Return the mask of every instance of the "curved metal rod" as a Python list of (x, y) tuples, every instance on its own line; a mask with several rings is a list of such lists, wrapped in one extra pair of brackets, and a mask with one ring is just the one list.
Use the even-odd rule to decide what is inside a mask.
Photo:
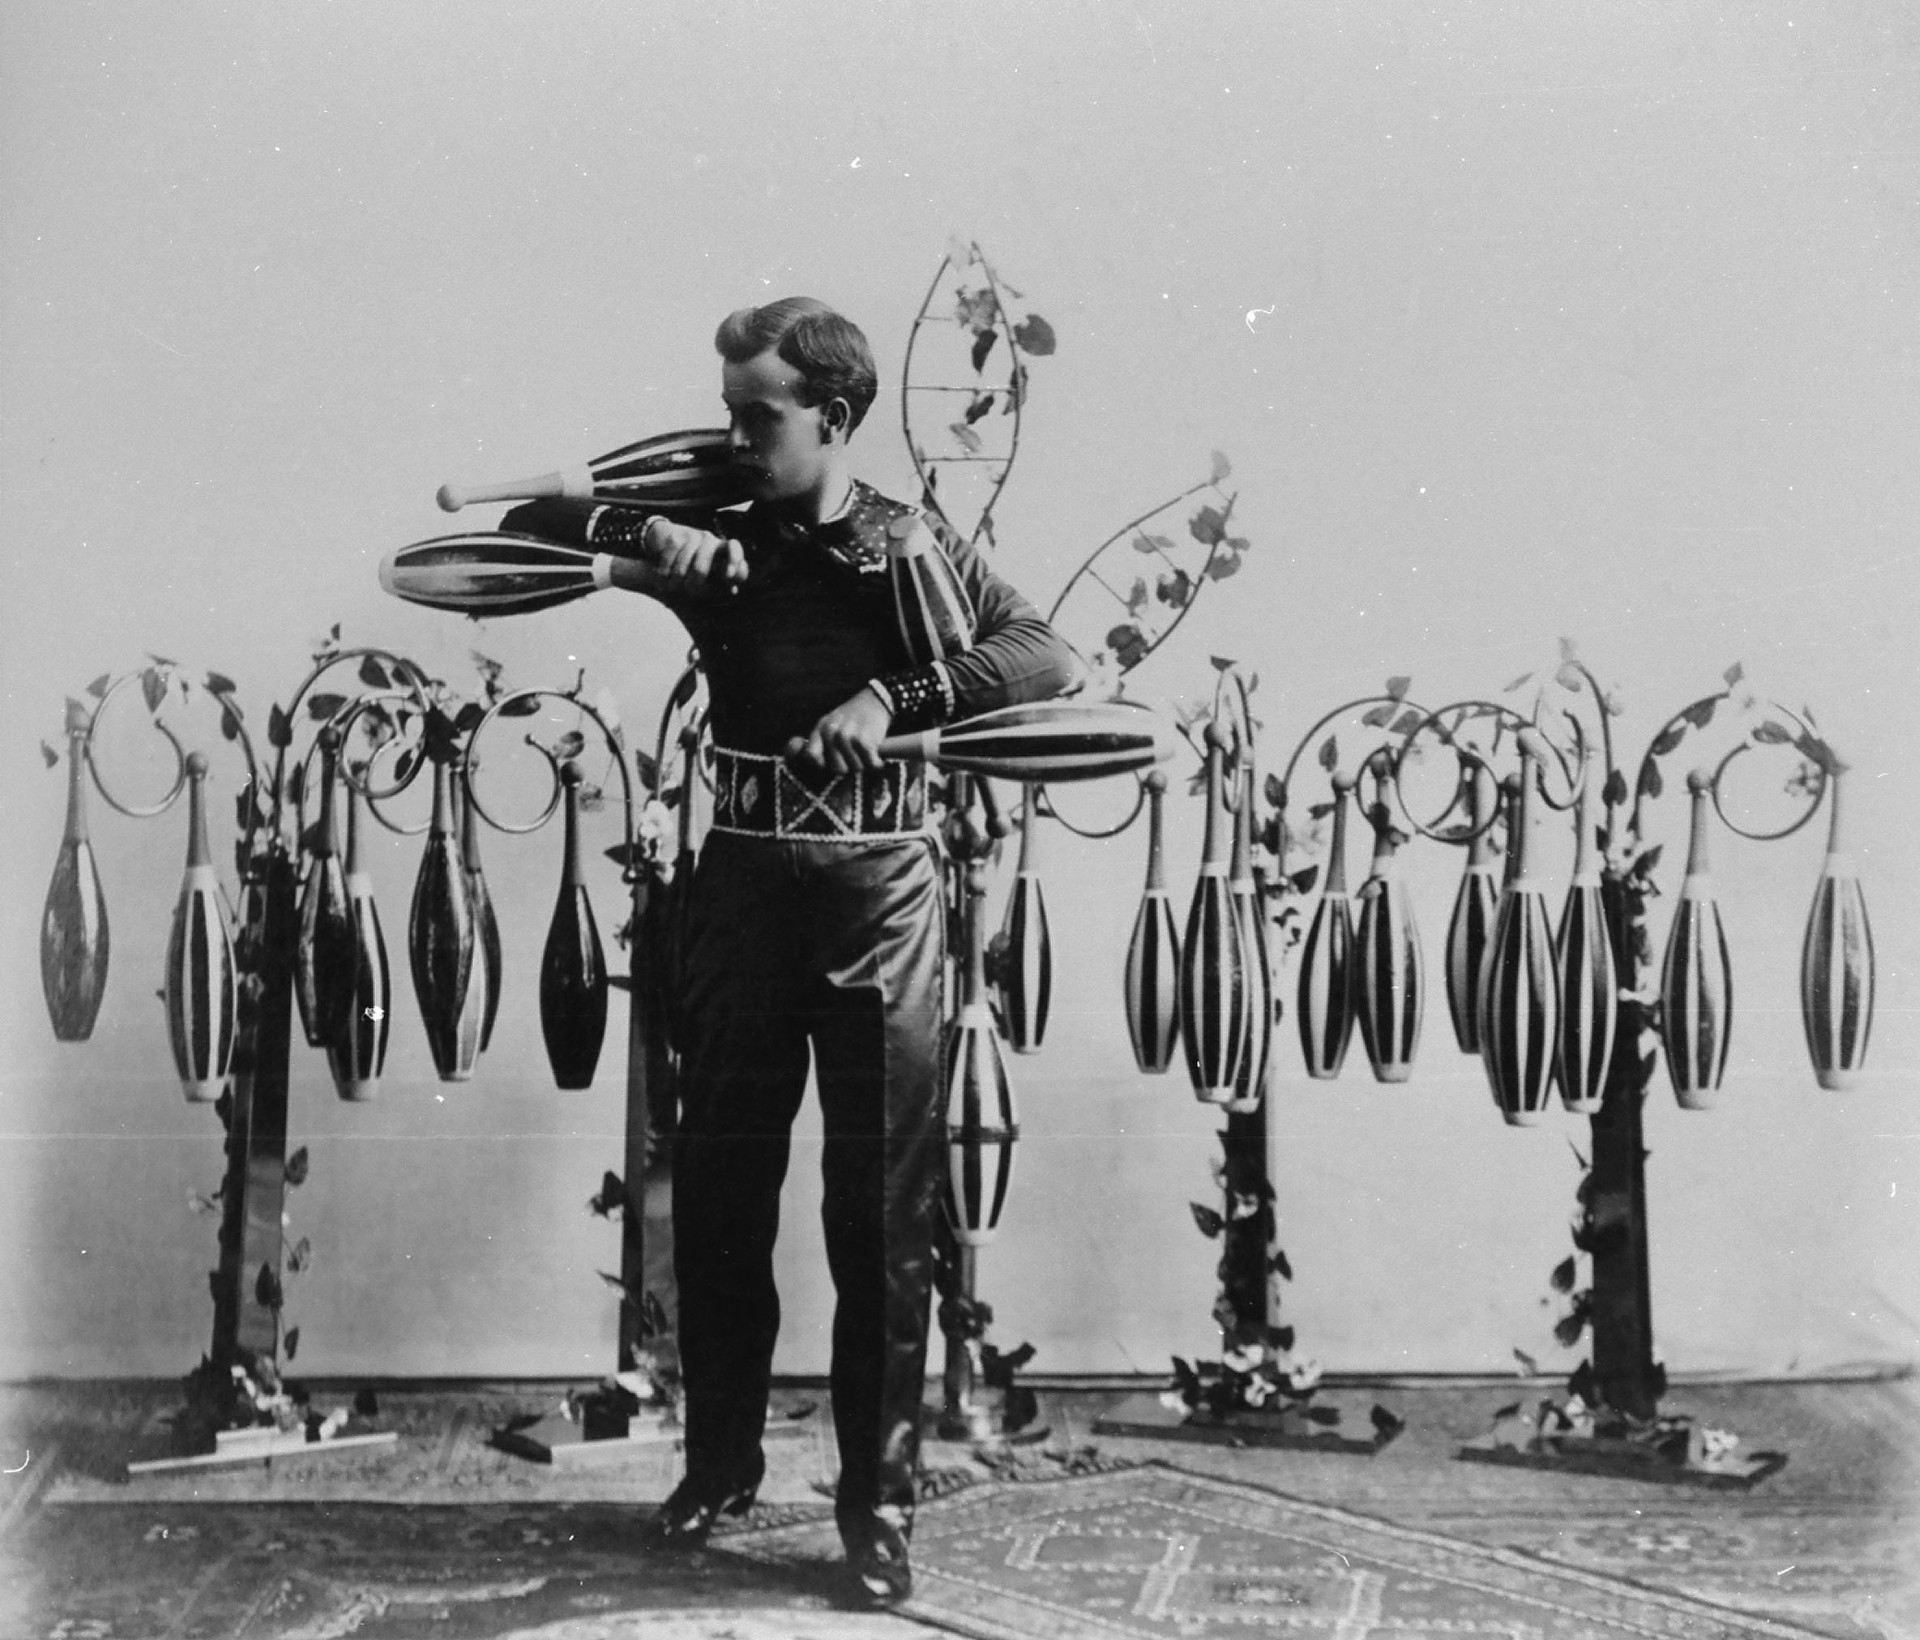
[[(175, 731), (157, 716), (158, 707), (149, 711), (149, 724), (170, 744), (176, 761), (176, 772), (165, 796), (151, 806), (130, 805), (115, 796), (104, 780), (92, 745), (98, 723), (112, 697), (150, 669), (127, 672), (110, 684), (89, 716), (82, 738), (82, 752), (90, 779), (102, 799), (119, 813), (137, 819), (156, 817), (171, 807), (187, 784), (185, 749)], [(231, 738), (238, 744), (248, 769), (245, 790), (258, 788), (258, 766), (251, 740), (237, 707), (229, 700), (226, 691), (207, 688), (205, 692), (219, 704), (223, 724), (232, 726)], [(252, 839), (258, 824), (257, 809), (250, 804), (244, 832), (246, 851), (250, 856)], [(170, 674), (175, 668), (170, 665), (166, 669)]]
[[(968, 385), (932, 384), (942, 391), (1003, 391), (1011, 395), (1012, 425), (1009, 449), (1004, 458), (991, 458), (1001, 469), (972, 532), (966, 537), (970, 546), (985, 529), (992, 540), (988, 520), (1007, 482), (1018, 448), (1021, 421), (1024, 413), (1020, 356), (998, 280), (977, 241), (970, 241), (970, 265), (979, 263), (994, 302), (995, 319), (1006, 344), (1009, 362), (1008, 386), (1002, 390)], [(901, 375), (901, 408), (902, 430), (914, 470), (922, 485), (922, 491), (951, 530), (954, 526), (939, 501), (936, 486), (927, 470), (926, 459), (914, 434), (909, 413), (911, 395), (917, 389), (910, 381), (914, 348), (921, 327), (930, 319), (932, 306), (944, 276), (953, 265), (951, 250), (944, 256), (910, 329)], [(954, 268), (956, 276), (964, 274), (964, 268)]]
[[(376, 790), (364, 779), (356, 779), (346, 753), (348, 739), (359, 716), (388, 701), (412, 702), (414, 697), (396, 689), (370, 692), (357, 697), (329, 722), (339, 729), (341, 740), (341, 773), (350, 787), (371, 804), (390, 799), (406, 789), (417, 776), (417, 768), (409, 769), (404, 777), (397, 777), (391, 785)], [(389, 751), (400, 751), (420, 745), (424, 741), (425, 719), (423, 713), (420, 732), (411, 741), (402, 739), (397, 728), (394, 737), (380, 743), (369, 751), (366, 762), (369, 773), (377, 757)], [(416, 835), (419, 827), (402, 830), (403, 835)], [(306, 761), (310, 763), (312, 754), (309, 750)]]
[[(1101, 576), (1093, 571), (1100, 558), (1127, 534), (1202, 490), (1211, 489), (1225, 498), (1225, 515), (1229, 515), (1237, 500), (1237, 493), (1228, 498), (1212, 477), (1192, 486), (1123, 525), (1096, 547), (1070, 576), (1048, 610), (1047, 619), (1051, 624), (1079, 581), (1088, 576), (1133, 617), (1127, 600)], [(1129, 664), (1119, 669), (1123, 674), (1140, 664), (1166, 641), (1192, 608), (1208, 578), (1207, 571), (1220, 551), (1223, 542), (1216, 542), (1209, 550), (1208, 556), (1194, 582), (1193, 592), (1175, 613), (1173, 620), (1142, 649)], [(1176, 571), (1182, 567), (1166, 560)]]
[[(620, 775), (623, 803), (625, 859), (622, 869), (623, 881), (630, 883), (636, 879), (633, 786), (620, 739), (591, 704), (563, 691), (542, 686), (513, 691), (490, 706), (467, 738), (468, 799), (481, 818), (498, 830), (519, 836), (536, 829), (550, 818), (557, 804), (557, 796), (537, 820), (526, 826), (507, 825), (494, 818), (482, 803), (470, 775), (478, 763), (477, 748), (486, 728), (513, 702), (546, 697), (563, 701), (591, 719), (599, 730)], [(541, 751), (554, 771), (556, 793), (559, 787), (558, 760), (529, 736), (527, 742)]]
[(1043, 784), (1038, 787), (1036, 798), (1039, 812), (1054, 819), (1072, 834), (1087, 840), (1105, 840), (1118, 836), (1129, 828), (1145, 808), (1147, 791), (1144, 779), (1136, 773), (1134, 800), (1123, 819), (1111, 826), (1102, 828), (1087, 828), (1077, 825), (1065, 817), (1055, 806), (1049, 789)]
[[(1474, 766), (1479, 763), (1492, 769), (1491, 757), (1498, 751), (1499, 741), (1510, 728), (1516, 736), (1523, 730), (1534, 730), (1552, 753), (1570, 793), (1563, 802), (1551, 798), (1543, 778), (1538, 787), (1544, 801), (1554, 809), (1569, 809), (1578, 799), (1587, 767), (1584, 732), (1576, 717), (1573, 721), (1578, 757), (1573, 771), (1568, 769), (1566, 755), (1555, 740), (1511, 707), (1478, 698), (1467, 698), (1430, 711), (1406, 736), (1400, 750), (1394, 754), (1393, 782), (1402, 815), (1417, 835), (1454, 846), (1465, 846), (1481, 836), (1494, 824), (1498, 805), (1480, 823), (1464, 832), (1442, 834), (1438, 829), (1466, 800)], [(1407, 807), (1404, 782), (1399, 779), (1401, 765), (1413, 745), (1431, 727), (1442, 745), (1453, 751), (1459, 763), (1461, 776), (1446, 807), (1429, 822), (1421, 822)], [(1466, 723), (1489, 716), (1495, 719), (1495, 745), (1486, 753), (1458, 739)], [(1447, 713), (1461, 713), (1450, 729), (1443, 721)]]
[[(415, 702), (424, 717), (433, 705), (427, 693), (431, 681), (416, 663), (378, 647), (357, 646), (328, 654), (318, 661), (296, 690), (286, 711), (290, 744), (292, 727), (300, 721), (300, 707), (308, 692), (325, 673), (343, 662), (370, 657), (381, 662), (411, 690)], [(272, 786), (273, 808), (270, 821), (271, 830), (278, 836), (282, 825), (286, 784), (287, 746), (277, 747)], [(414, 779), (425, 760), (421, 759), (395, 789), (401, 790)]]
[[(703, 786), (711, 794), (713, 790), (710, 768), (712, 744), (706, 733), (709, 714), (709, 704), (702, 702), (697, 711), (688, 712), (698, 698), (704, 675), (699, 668), (698, 649), (689, 650), (689, 661), (675, 682), (658, 722), (654, 751), (657, 791), (663, 801), (668, 786), (666, 772), (681, 748), (685, 725), (674, 727), (677, 718), (684, 716), (700, 737), (700, 754), (689, 760), (690, 768), (698, 772)], [(681, 699), (681, 687), (693, 678), (685, 697)]]
[[(1778, 712), (1799, 727), (1799, 738), (1789, 742), (1810, 762), (1820, 777), (1805, 813), (1783, 832), (1747, 832), (1726, 818), (1726, 809), (1720, 805), (1720, 778), (1730, 763), (1751, 745), (1757, 730), (1748, 730), (1738, 745), (1716, 764), (1713, 774), (1713, 808), (1730, 832), (1758, 843), (1769, 843), (1780, 837), (1789, 837), (1800, 830), (1819, 811), (1832, 775), (1824, 760), (1809, 756), (1799, 745), (1799, 741), (1810, 739), (1824, 745), (1805, 718), (1789, 707), (1782, 707), (1778, 701), (1767, 701), (1768, 711)], [(1735, 690), (1728, 686), (1701, 697), (1673, 714), (1649, 740), (1634, 776), (1634, 806), (1628, 817), (1628, 827), (1636, 837), (1643, 835), (1640, 813), (1647, 797), (1647, 767), (1656, 768), (1668, 752), (1678, 750), (1678, 739), (1664, 751), (1655, 751), (1655, 747), (1676, 730), (1683, 734), (1682, 723), (1697, 729), (1706, 726), (1693, 721), (1693, 714), (1706, 707), (1710, 717), (1717, 701), (1731, 701)]]
[(171, 807), (187, 784), (185, 750), (173, 730), (150, 711), (149, 724), (171, 744), (176, 761), (176, 774), (165, 796), (154, 805), (142, 806), (125, 803), (115, 796), (105, 783), (94, 755), (92, 743), (97, 725), (111, 700), (121, 689), (141, 676), (140, 672), (128, 672), (113, 682), (101, 696), (98, 704), (89, 717), (82, 744), (87, 767), (93, 783), (103, 800), (119, 813), (137, 819), (156, 817)]

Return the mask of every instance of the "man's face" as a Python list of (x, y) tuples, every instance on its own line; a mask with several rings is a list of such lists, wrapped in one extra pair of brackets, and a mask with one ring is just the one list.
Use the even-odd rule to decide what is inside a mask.
[(817, 406), (804, 406), (797, 396), (804, 386), (800, 373), (770, 349), (743, 363), (723, 363), (723, 398), (730, 415), (730, 447), (735, 467), (744, 475), (746, 491), (755, 499), (773, 501), (801, 497), (818, 489), (826, 475), (829, 453), (840, 435), (832, 431), (845, 408), (839, 399)]

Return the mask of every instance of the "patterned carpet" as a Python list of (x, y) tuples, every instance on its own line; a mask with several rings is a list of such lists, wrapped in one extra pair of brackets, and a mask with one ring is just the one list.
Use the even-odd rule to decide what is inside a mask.
[[(1157, 1464), (1105, 1475), (971, 1489), (923, 1511), (915, 1532), (916, 1592), (906, 1613), (984, 1640), (1107, 1640), (1117, 1636), (1210, 1640), (1265, 1631), (1351, 1640), (1373, 1633), (1499, 1635), (1515, 1640), (1567, 1640), (1684, 1635), (1690, 1640), (1738, 1640), (1812, 1632), (1506, 1550), (1491, 1549)], [(829, 1563), (838, 1548), (832, 1524), (805, 1522), (760, 1529), (728, 1541), (727, 1548), (785, 1570)]]
[[(674, 1560), (640, 1550), (635, 1527), (679, 1475), (670, 1443), (606, 1468), (571, 1470), (530, 1463), (489, 1446), (493, 1428), (550, 1407), (555, 1390), (530, 1386), (383, 1393), (379, 1421), (400, 1437), (388, 1446), (225, 1471), (125, 1478), (125, 1461), (151, 1452), (174, 1394), (168, 1385), (0, 1387), (0, 1640), (419, 1640), (803, 1640), (925, 1635), (931, 1626), (984, 1636), (1290, 1634), (1339, 1640), (1446, 1633), (1715, 1636), (1814, 1633), (1828, 1640), (1920, 1640), (1920, 1396), (1908, 1382), (1694, 1387), (1674, 1394), (1679, 1407), (1791, 1455), (1790, 1467), (1749, 1492), (1725, 1493), (1455, 1462), (1458, 1444), (1481, 1433), (1512, 1388), (1427, 1386), (1358, 1396), (1357, 1418), (1378, 1398), (1408, 1419), (1407, 1433), (1374, 1458), (1094, 1437), (1091, 1426), (1114, 1395), (1044, 1393), (1047, 1451), (1024, 1453), (1018, 1485), (961, 1450), (930, 1455), (945, 1494), (923, 1507), (915, 1542), (920, 1602), (904, 1617), (859, 1617), (834, 1609), (831, 1424), (820, 1390), (780, 1390), (762, 1506), (703, 1554)], [(1140, 1467), (1063, 1482), (1064, 1456), (1095, 1448), (1098, 1464)], [(1524, 1607), (1529, 1598), (1580, 1613), (1587, 1626), (1561, 1629)]]

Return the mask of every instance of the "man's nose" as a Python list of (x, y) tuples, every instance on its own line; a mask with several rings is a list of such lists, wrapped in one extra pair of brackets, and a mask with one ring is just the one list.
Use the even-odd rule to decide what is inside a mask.
[(728, 429), (727, 440), (729, 452), (736, 455), (748, 450), (750, 442), (744, 426), (737, 422), (731, 422)]

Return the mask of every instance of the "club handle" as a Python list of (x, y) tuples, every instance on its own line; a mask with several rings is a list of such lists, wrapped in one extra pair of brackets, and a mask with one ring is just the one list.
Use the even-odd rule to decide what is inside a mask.
[(881, 757), (892, 760), (909, 760), (924, 761), (932, 758), (938, 752), (939, 736), (937, 729), (919, 732), (887, 736), (880, 741), (876, 749)]
[(442, 485), (436, 494), (436, 502), (443, 511), (453, 513), (470, 504), (509, 500), (539, 499), (566, 495), (565, 476), (560, 470), (533, 477), (487, 485), (470, 486)]

